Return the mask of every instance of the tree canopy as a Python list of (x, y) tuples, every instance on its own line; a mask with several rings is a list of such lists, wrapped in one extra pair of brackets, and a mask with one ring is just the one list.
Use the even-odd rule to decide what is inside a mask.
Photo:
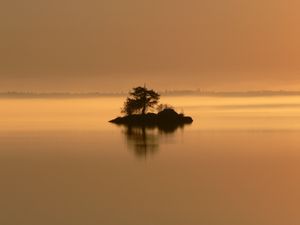
[(150, 109), (148, 108), (153, 108), (158, 104), (160, 96), (158, 93), (153, 90), (148, 89), (144, 87), (139, 86), (134, 88), (129, 92), (129, 96), (126, 100), (122, 109), (122, 113), (124, 113), (128, 115), (135, 114), (143, 114), (143, 115)]

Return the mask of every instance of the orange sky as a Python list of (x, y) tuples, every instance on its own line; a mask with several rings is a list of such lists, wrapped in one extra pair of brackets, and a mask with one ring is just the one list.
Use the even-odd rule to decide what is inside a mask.
[(288, 89), (293, 90), (300, 90), (300, 13), (300, 2), (296, 0), (212, 0), (208, 1), (194, 0), (181, 1), (177, 0), (104, 0), (100, 1), (92, 0), (59, 0), (32, 0), (22, 1), (1, 2), (0, 13), (1, 17), (0, 24), (0, 91), (14, 90), (51, 91), (104, 91), (127, 90), (135, 85), (146, 83), (150, 86), (159, 89), (194, 89), (198, 88), (216, 90)]

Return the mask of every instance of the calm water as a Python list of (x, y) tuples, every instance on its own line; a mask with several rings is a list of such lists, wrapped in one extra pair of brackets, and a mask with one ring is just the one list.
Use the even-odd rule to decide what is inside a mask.
[(279, 225), (300, 224), (300, 190), (300, 97), (213, 98), (185, 96), (163, 98), (162, 101), (174, 105), (179, 110), (194, 117), (194, 123), (190, 126), (167, 132), (155, 130), (119, 127), (107, 122), (118, 114), (123, 98), (72, 99), (0, 99), (0, 176), (1, 180), (0, 195), (0, 224), (7, 225), (128, 225)]

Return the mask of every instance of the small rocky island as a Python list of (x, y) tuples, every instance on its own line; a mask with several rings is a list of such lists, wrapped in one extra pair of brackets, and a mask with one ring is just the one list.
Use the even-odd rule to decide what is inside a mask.
[[(145, 87), (137, 87), (132, 90), (126, 100), (122, 109), (122, 113), (126, 115), (123, 117), (118, 117), (114, 119), (109, 121), (109, 122), (117, 124), (121, 124), (129, 126), (147, 126), (151, 127), (155, 126), (162, 127), (175, 127), (182, 126), (186, 124), (191, 124), (193, 121), (191, 117), (185, 116), (181, 113), (177, 113), (171, 106), (160, 104), (159, 106), (158, 104), (160, 96), (157, 92), (148, 89), (144, 86)], [(158, 111), (157, 113), (151, 112), (146, 112), (149, 110), (154, 110)]]

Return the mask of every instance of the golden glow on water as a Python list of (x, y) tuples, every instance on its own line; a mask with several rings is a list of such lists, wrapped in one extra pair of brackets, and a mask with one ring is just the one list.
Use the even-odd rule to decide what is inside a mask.
[(300, 193), (299, 167), (300, 151), (300, 134), (298, 97), (240, 98), (168, 97), (161, 100), (183, 109), (185, 113), (194, 116), (194, 124), (169, 133), (164, 133), (158, 130), (125, 129), (106, 122), (117, 114), (124, 98), (67, 99), (0, 99), (0, 175), (1, 179), (0, 198), (0, 224), (45, 225), (62, 224), (121, 225), (197, 225), (201, 224), (220, 225), (274, 225), (299, 224)]
[[(271, 130), (275, 129), (280, 130), (295, 130), (300, 129), (300, 96), (272, 97), (207, 97), (185, 96), (183, 97), (163, 97), (162, 102), (171, 104), (178, 110), (192, 116), (195, 120), (190, 129), (212, 130), (236, 129), (243, 130), (256, 129)], [(1, 108), (0, 109), (0, 130), (102, 130), (111, 129), (111, 125), (106, 122), (119, 114), (124, 98), (118, 97), (106, 97), (108, 98), (78, 99), (0, 99)]]
[(122, 104), (122, 98), (100, 98), (98, 99), (1, 99), (0, 102), (1, 106), (0, 111), (0, 120), (1, 126), (0, 130), (98, 130), (106, 125), (108, 120), (115, 116), (119, 113), (119, 109)]
[(188, 97), (166, 98), (165, 101), (177, 106), (177, 109), (182, 109), (185, 113), (190, 114), (197, 119), (195, 128), (204, 130), (209, 129), (219, 130), (230, 129), (247, 130), (256, 129), (269, 130), (278, 129), (276, 130), (287, 129), (300, 129), (300, 97), (298, 96), (294, 97), (288, 96), (286, 97)]

